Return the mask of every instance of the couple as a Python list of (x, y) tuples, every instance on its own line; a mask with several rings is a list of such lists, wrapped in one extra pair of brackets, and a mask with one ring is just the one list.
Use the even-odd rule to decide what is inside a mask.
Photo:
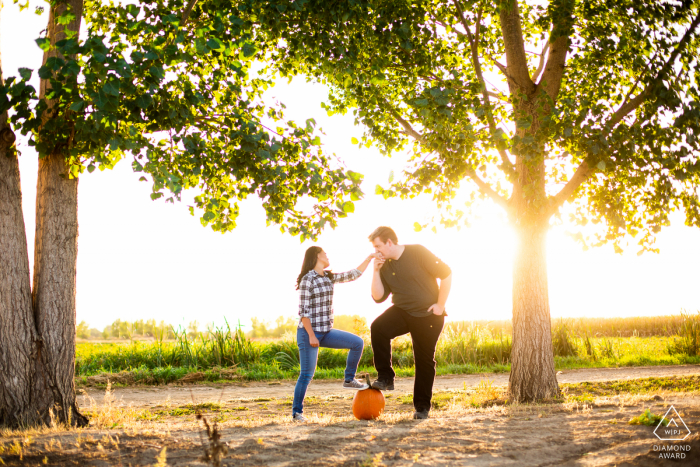
[(348, 282), (359, 278), (373, 258), (374, 263), (371, 294), (376, 303), (382, 303), (391, 293), (393, 305), (371, 323), (371, 340), (378, 379), (371, 387), (382, 390), (393, 390), (395, 373), (391, 363), (391, 339), (410, 332), (412, 338), (415, 366), (414, 398), (415, 420), (428, 418), (431, 402), (436, 363), (434, 358), (436, 345), (444, 324), (444, 310), (451, 284), (451, 269), (422, 245), (400, 245), (392, 228), (381, 226), (368, 237), (376, 252), (367, 257), (356, 269), (342, 273), (333, 273), (325, 270), (330, 264), (326, 253), (319, 247), (310, 247), (306, 252), (301, 272), (297, 279), (297, 288), (300, 293), (299, 311), (300, 319), (297, 336), (300, 358), (300, 375), (295, 388), (293, 406), (293, 418), (297, 421), (306, 421), (303, 415), (303, 403), (307, 388), (315, 372), (319, 347), (350, 349), (346, 364), (344, 388), (358, 390), (367, 389), (368, 385), (356, 380), (355, 375), (365, 345), (361, 337), (348, 332), (333, 329), (333, 288), (335, 283)]

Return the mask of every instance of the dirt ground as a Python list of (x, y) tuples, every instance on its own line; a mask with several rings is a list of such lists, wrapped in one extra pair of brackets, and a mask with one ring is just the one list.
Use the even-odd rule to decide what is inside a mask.
[[(493, 403), (474, 407), (464, 402), (487, 393), (497, 393), (507, 382), (508, 375), (439, 376), (434, 387), (436, 407), (428, 420), (412, 421), (412, 377), (399, 380), (396, 390), (387, 394), (385, 414), (377, 421), (356, 421), (351, 416), (352, 392), (340, 390), (338, 381), (314, 381), (310, 387), (305, 410), (310, 423), (296, 425), (290, 418), (293, 382), (206, 386), (172, 386), (148, 388), (118, 388), (105, 398), (105, 391), (89, 390), (79, 402), (93, 421), (90, 428), (78, 430), (51, 429), (0, 433), (0, 465), (60, 465), (103, 466), (170, 465), (174, 466), (207, 465), (202, 456), (211, 445), (198, 413), (202, 413), (209, 424), (217, 423), (221, 446), (228, 451), (221, 463), (227, 466), (285, 466), (330, 465), (350, 466), (491, 465), (616, 465), (621, 466), (700, 465), (700, 392), (664, 391), (635, 395), (603, 396), (560, 403), (526, 405)], [(560, 383), (625, 380), (651, 377), (700, 375), (700, 366), (678, 366), (565, 371), (557, 377)], [(671, 451), (685, 458), (674, 461), (659, 459), (660, 449), (667, 449), (674, 443), (657, 440), (654, 427), (626, 423), (649, 407), (656, 415), (665, 413), (673, 404), (692, 434)]]
[[(194, 398), (195, 403), (218, 402), (260, 398), (284, 398), (294, 393), (295, 381), (233, 383), (222, 385), (186, 385), (146, 386), (139, 388), (114, 388), (115, 398), (127, 405), (148, 407), (159, 403), (164, 399), (169, 399), (173, 403), (182, 404), (191, 403)], [(677, 366), (658, 366), (566, 370), (557, 374), (558, 383), (572, 383), (631, 379), (645, 377), (656, 377), (690, 375), (700, 374), (700, 365), (681, 365)], [(478, 375), (454, 375), (437, 377), (434, 386), (434, 391), (446, 391), (476, 386), (483, 378), (492, 381), (494, 386), (507, 386), (509, 373)], [(337, 380), (313, 380), (308, 389), (307, 396), (330, 397), (349, 394), (341, 388), (341, 382)], [(85, 396), (79, 397), (79, 405), (88, 406), (90, 397), (101, 405), (105, 390), (88, 388)], [(395, 385), (395, 392), (400, 393), (412, 392), (414, 378), (397, 378)]]

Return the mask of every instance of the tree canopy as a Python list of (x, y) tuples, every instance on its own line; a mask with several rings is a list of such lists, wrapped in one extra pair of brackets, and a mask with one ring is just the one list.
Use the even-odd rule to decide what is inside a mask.
[[(617, 249), (625, 236), (639, 236), (641, 249), (652, 249), (654, 234), (669, 223), (669, 212), (684, 209), (688, 225), (700, 226), (698, 140), (699, 119), (697, 69), (699, 7), (694, 1), (671, 2), (610, 0), (531, 2), (508, 0), (498, 2), (418, 0), (264, 1), (248, 0), (246, 17), (279, 41), (279, 47), (269, 53), (281, 74), (307, 73), (332, 87), (326, 108), (330, 113), (351, 111), (367, 129), (361, 144), (373, 143), (386, 153), (409, 148), (413, 153), (413, 167), (388, 189), (378, 188), (379, 193), (409, 197), (421, 192), (431, 192), (438, 203), (447, 209), (460, 183), (467, 178), (506, 210), (516, 225), (533, 218), (549, 219), (566, 200), (574, 203), (567, 220), (580, 225), (598, 221), (597, 244), (613, 241)], [(457, 207), (442, 222), (453, 226), (462, 215), (461, 209)]]
[[(27, 136), (42, 158), (61, 145), (70, 149), (70, 174), (72, 178), (87, 170), (110, 168), (128, 152), (134, 155), (133, 169), (150, 177), (153, 183), (152, 198), (178, 199), (183, 189), (194, 188), (202, 193), (194, 199), (203, 224), (223, 232), (235, 227), (239, 201), (254, 193), (262, 199), (268, 220), (303, 238), (314, 237), (327, 224), (335, 227), (337, 219), (354, 210), (353, 201), (360, 199), (362, 175), (342, 169), (332, 156), (324, 153), (314, 120), (310, 119), (300, 126), (284, 118), (284, 104), (268, 104), (262, 94), (274, 84), (270, 77), (256, 72), (256, 64), (265, 49), (265, 38), (259, 35), (251, 22), (236, 15), (230, 1), (147, 1), (125, 5), (89, 0), (83, 4), (87, 35), (79, 41), (75, 33), (66, 29), (67, 38), (55, 44), (56, 52), (38, 71), (39, 76), (50, 83), (46, 98), (56, 103), (51, 110), (28, 83), (34, 71), (21, 68), (19, 77), (9, 77), (0, 95), (0, 110), (15, 108), (10, 121)], [(56, 21), (64, 26), (82, 12), (66, 10)], [(315, 200), (312, 211), (300, 209), (298, 202), (307, 196)], [(35, 41), (45, 52), (53, 47), (47, 36)]]

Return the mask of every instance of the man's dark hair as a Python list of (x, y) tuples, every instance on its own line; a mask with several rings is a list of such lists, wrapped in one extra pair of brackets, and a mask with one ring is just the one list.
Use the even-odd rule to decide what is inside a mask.
[(394, 244), (398, 244), (398, 239), (396, 234), (392, 228), (385, 226), (380, 226), (371, 233), (369, 237), (370, 242), (373, 242), (378, 237), (383, 243), (387, 243), (387, 239), (391, 239)]

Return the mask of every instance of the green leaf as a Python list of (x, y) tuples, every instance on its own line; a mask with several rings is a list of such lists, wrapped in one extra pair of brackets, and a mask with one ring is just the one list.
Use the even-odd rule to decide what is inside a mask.
[(350, 213), (354, 212), (355, 209), (354, 204), (352, 201), (348, 201), (343, 204), (343, 208), (342, 208), (345, 213)]
[(384, 189), (379, 185), (377, 184), (375, 188), (375, 195), (382, 195), (384, 193)]
[(33, 70), (28, 68), (19, 68), (18, 71), (20, 75), (24, 81), (29, 81), (33, 72)]
[(392, 169), (389, 174), (388, 181), (388, 183), (392, 183), (394, 179), (394, 172)]
[(207, 40), (206, 44), (210, 49), (214, 50), (219, 51), (219, 52), (224, 50), (224, 47), (221, 41), (215, 37), (211, 37)]
[(602, 171), (604, 171), (606, 167), (606, 163), (603, 161), (601, 161), (595, 166)]
[(86, 103), (82, 100), (74, 102), (69, 106), (69, 109), (73, 111), (78, 112), (82, 111)]
[(147, 94), (143, 94), (136, 99), (136, 105), (141, 108), (144, 109), (148, 108), (152, 103), (152, 99), (150, 95)]
[(359, 182), (363, 179), (363, 175), (359, 173), (349, 170), (347, 173), (348, 177), (354, 182)]
[(254, 44), (253, 44), (249, 42), (245, 42), (242, 48), (242, 52), (243, 58), (248, 59), (252, 58), (256, 53), (257, 49)]
[(420, 223), (416, 222), (414, 224), (414, 231), (416, 232), (420, 232), (422, 229), (422, 227)]
[(42, 51), (47, 52), (51, 49), (51, 42), (49, 38), (41, 38), (34, 40)]
[(76, 16), (72, 13), (67, 11), (61, 15), (56, 18), (56, 20), (58, 24), (65, 25), (69, 24), (71, 21), (75, 20)]
[(355, 137), (351, 137), (351, 144), (355, 145), (359, 143), (358, 139)]
[(106, 94), (114, 96), (119, 96), (119, 82), (117, 81), (108, 81), (108, 82), (104, 84), (103, 88), (102, 88), (105, 93)]

